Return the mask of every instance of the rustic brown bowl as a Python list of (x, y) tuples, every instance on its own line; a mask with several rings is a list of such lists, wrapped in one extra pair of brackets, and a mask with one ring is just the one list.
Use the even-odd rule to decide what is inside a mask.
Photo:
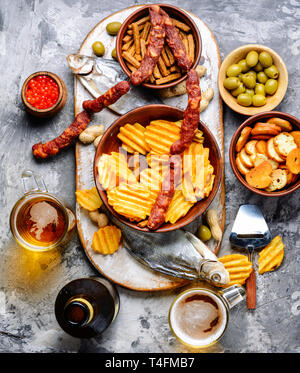
[[(220, 94), (224, 102), (233, 110), (241, 114), (249, 116), (272, 110), (281, 103), (284, 97), (288, 86), (288, 71), (281, 57), (273, 50), (265, 46), (257, 44), (248, 44), (240, 47), (232, 51), (224, 60), (220, 68), (218, 78), (218, 85)], [(254, 50), (259, 53), (263, 51), (267, 52), (272, 56), (274, 64), (275, 64), (279, 72), (278, 83), (278, 88), (274, 95), (270, 96), (266, 96), (266, 104), (260, 107), (253, 107), (255, 106), (246, 107), (239, 105), (236, 98), (224, 87), (223, 83), (226, 76), (226, 71), (229, 66), (245, 58), (247, 54), (250, 50)]]
[[(108, 203), (106, 192), (102, 189), (98, 179), (98, 170), (97, 166), (99, 158), (103, 153), (109, 154), (113, 151), (118, 152), (122, 142), (117, 137), (120, 127), (128, 123), (133, 123), (137, 122), (144, 126), (148, 125), (151, 120), (162, 119), (173, 121), (177, 121), (183, 118), (183, 111), (179, 109), (169, 106), (156, 104), (154, 105), (149, 105), (137, 108), (120, 117), (108, 128), (101, 139), (96, 151), (94, 162), (94, 179), (100, 196), (104, 204), (111, 214), (121, 222), (132, 228), (140, 231), (151, 232), (147, 227), (145, 228), (138, 227), (136, 222), (131, 222), (123, 216), (118, 214)], [(208, 128), (200, 120), (199, 128), (203, 133), (205, 139), (204, 146), (209, 147), (210, 151), (210, 159), (211, 163), (214, 168), (215, 178), (213, 189), (208, 197), (196, 203), (185, 216), (180, 219), (174, 224), (165, 223), (154, 232), (166, 232), (181, 228), (190, 223), (202, 214), (207, 209), (217, 193), (221, 181), (222, 169), (222, 164), (220, 150), (214, 137)]]
[[(192, 19), (188, 16), (186, 12), (177, 7), (171, 5), (161, 4), (157, 4), (164, 10), (167, 12), (170, 17), (175, 18), (184, 23), (188, 25), (191, 29), (194, 38), (195, 44), (195, 59), (192, 68), (194, 68), (198, 65), (201, 55), (202, 45), (201, 36), (199, 31), (196, 25)], [(122, 40), (126, 32), (129, 25), (130, 24), (148, 15), (151, 4), (149, 4), (133, 12), (123, 23), (117, 35), (116, 46), (117, 58), (122, 68), (126, 74), (130, 77), (131, 73), (126, 64), (122, 56)], [(142, 86), (153, 89), (159, 89), (168, 88), (174, 86), (183, 81), (187, 78), (186, 72), (182, 77), (178, 79), (165, 84), (158, 85), (150, 83), (143, 83)]]
[[(40, 71), (30, 75), (23, 84), (21, 94), (22, 100), (26, 110), (31, 114), (37, 117), (44, 118), (48, 118), (53, 116), (59, 112), (64, 107), (67, 100), (67, 89), (62, 79), (57, 75), (51, 72), (45, 71)], [(26, 89), (28, 84), (31, 79), (40, 75), (46, 75), (50, 77), (55, 80), (58, 85), (59, 89), (59, 95), (58, 99), (55, 104), (51, 107), (46, 109), (39, 109), (33, 106), (27, 101), (26, 96)]]
[(263, 122), (268, 119), (272, 117), (278, 117), (289, 121), (293, 126), (295, 130), (300, 130), (300, 120), (292, 115), (286, 113), (275, 111), (270, 111), (262, 113), (253, 116), (244, 121), (236, 131), (233, 136), (231, 142), (229, 151), (230, 163), (233, 171), (238, 180), (248, 189), (254, 193), (264, 196), (269, 197), (279, 197), (287, 195), (297, 190), (300, 186), (300, 178), (293, 184), (289, 185), (288, 187), (284, 188), (279, 191), (269, 192), (251, 187), (246, 181), (242, 174), (238, 170), (235, 159), (236, 157), (236, 153), (235, 148), (241, 132), (243, 128), (247, 126), (252, 127), (255, 123), (259, 122)]

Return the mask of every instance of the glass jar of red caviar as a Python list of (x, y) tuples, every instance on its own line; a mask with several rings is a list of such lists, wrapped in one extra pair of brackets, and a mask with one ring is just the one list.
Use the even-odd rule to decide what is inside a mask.
[(52, 116), (62, 109), (66, 102), (67, 96), (67, 92), (66, 87), (62, 79), (55, 74), (50, 72), (42, 71), (30, 75), (23, 84), (22, 93), (22, 99), (27, 111), (36, 116), (41, 117), (48, 117)]

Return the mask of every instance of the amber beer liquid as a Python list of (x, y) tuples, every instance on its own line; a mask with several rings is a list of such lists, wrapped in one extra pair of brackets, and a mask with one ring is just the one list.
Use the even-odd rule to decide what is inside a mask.
[(119, 296), (115, 287), (105, 279), (101, 278), (92, 277), (79, 279), (72, 281), (63, 287), (56, 298), (55, 307), (55, 313), (57, 321), (63, 330), (74, 337), (83, 338), (90, 338), (100, 334), (115, 320), (119, 310)]
[[(24, 187), (25, 194), (17, 201), (11, 212), (10, 221), (11, 232), (18, 243), (25, 248), (35, 251), (45, 251), (66, 245), (74, 232), (75, 224), (76, 220), (73, 211), (60, 200), (46, 190), (44, 183), (44, 190), (40, 190), (37, 186), (28, 190)], [(22, 180), (31, 181), (37, 177), (30, 171), (25, 171), (22, 176)]]

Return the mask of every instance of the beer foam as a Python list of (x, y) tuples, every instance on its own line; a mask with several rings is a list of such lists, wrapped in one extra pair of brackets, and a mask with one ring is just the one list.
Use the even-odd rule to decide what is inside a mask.
[[(199, 347), (209, 345), (218, 339), (223, 333), (226, 327), (227, 317), (227, 311), (225, 306), (219, 298), (210, 292), (203, 290), (196, 289), (183, 294), (176, 300), (170, 312), (170, 322), (174, 332), (181, 341), (191, 346)], [(201, 297), (204, 299), (196, 299)]]
[(38, 202), (31, 207), (30, 212), (30, 217), (33, 223), (34, 223), (30, 231), (34, 233), (37, 239), (40, 239), (43, 231), (46, 226), (50, 224), (58, 225), (58, 213), (56, 209), (48, 203), (44, 201), (42, 202)]

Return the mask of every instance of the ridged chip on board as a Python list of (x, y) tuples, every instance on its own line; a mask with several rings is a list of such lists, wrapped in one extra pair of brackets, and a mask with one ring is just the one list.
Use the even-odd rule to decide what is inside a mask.
[(105, 226), (94, 233), (92, 244), (92, 248), (95, 252), (100, 253), (103, 255), (110, 255), (117, 251), (119, 249), (121, 238), (122, 237), (121, 230), (115, 226)]
[(102, 203), (102, 200), (101, 200), (97, 190), (96, 187), (92, 187), (94, 188), (82, 190), (78, 190), (75, 192), (77, 201), (80, 206), (89, 211), (93, 211), (96, 210), (101, 207)]
[(264, 249), (259, 252), (259, 257), (258, 261), (259, 269), (259, 274), (262, 274), (269, 271), (272, 271), (280, 266), (284, 257), (284, 249), (285, 245), (284, 245), (280, 236), (275, 236), (277, 237), (274, 237), (270, 244), (265, 247)]
[(248, 260), (247, 256), (240, 254), (229, 254), (231, 255), (226, 255), (218, 258), (218, 260), (224, 264), (225, 268), (229, 273), (230, 278), (230, 282), (225, 286), (228, 287), (234, 285), (234, 284), (243, 285), (248, 277), (249, 277), (252, 271), (252, 263)]

